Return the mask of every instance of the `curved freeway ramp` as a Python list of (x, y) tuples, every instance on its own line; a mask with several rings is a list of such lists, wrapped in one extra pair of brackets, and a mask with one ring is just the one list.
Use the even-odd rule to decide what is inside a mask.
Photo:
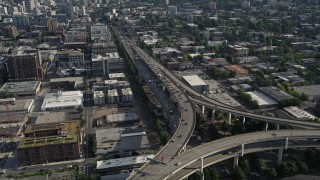
[[(202, 145), (191, 149), (181, 154), (168, 162), (166, 166), (158, 165), (149, 165), (153, 167), (154, 171), (145, 171), (141, 171), (140, 174), (147, 174), (142, 178), (149, 179), (159, 180), (168, 179), (174, 179), (176, 173), (178, 179), (186, 175), (178, 172), (183, 172), (185, 168), (193, 164), (194, 163), (198, 163), (199, 166), (201, 157), (205, 159), (211, 156), (216, 158), (212, 160), (218, 162), (231, 157), (233, 157), (236, 155), (231, 155), (224, 158), (221, 153), (227, 150), (236, 148), (241, 146), (241, 144), (244, 144), (244, 153), (246, 150), (246, 146), (251, 147), (257, 149), (256, 151), (261, 151), (268, 148), (270, 149), (274, 148), (285, 147), (285, 139), (297, 139), (320, 138), (320, 130), (282, 130), (278, 131), (268, 131), (251, 133), (234, 136), (218, 140), (208, 143)], [(311, 142), (315, 143), (311, 146), (319, 145), (319, 142), (313, 141)], [(221, 156), (220, 159), (214, 156), (212, 156), (217, 154)], [(211, 161), (207, 160), (207, 165), (212, 164)], [(185, 171), (187, 176), (190, 172)], [(248, 151), (250, 153), (250, 147)]]
[(273, 123), (290, 127), (300, 128), (307, 129), (320, 129), (320, 124), (318, 123), (313, 123), (304, 121), (300, 121), (291, 119), (286, 119), (273, 117), (256, 114), (251, 113), (242, 111), (228, 108), (221, 106), (215, 105), (212, 103), (205, 102), (201, 100), (192, 98), (190, 96), (190, 100), (199, 105), (203, 105), (206, 107), (218, 110), (224, 112), (231, 113), (238, 116), (242, 116), (256, 120), (260, 121), (264, 121), (269, 123)]

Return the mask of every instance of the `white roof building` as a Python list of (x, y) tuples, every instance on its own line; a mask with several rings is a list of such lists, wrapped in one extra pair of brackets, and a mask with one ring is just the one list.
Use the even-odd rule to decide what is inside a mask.
[(41, 111), (58, 110), (67, 109), (71, 109), (81, 107), (83, 106), (83, 95), (82, 91), (68, 91), (64, 92), (60, 91), (58, 93), (54, 93), (46, 94), (43, 103), (41, 107)]
[(254, 92), (245, 92), (248, 94), (252, 97), (252, 99), (257, 101), (259, 106), (270, 106), (275, 105), (278, 103), (276, 102), (270, 98), (263, 94), (257, 91), (252, 91)]
[(96, 169), (99, 170), (104, 170), (106, 169), (120, 167), (132, 165), (146, 163), (148, 160), (148, 158), (153, 159), (154, 157), (154, 155), (145, 155), (143, 156), (128, 157), (122, 158), (112, 159), (101, 161), (97, 161), (97, 165)]
[(304, 120), (315, 119), (318, 118), (304, 110), (299, 108), (296, 106), (291, 106), (289, 107), (285, 107), (284, 110), (295, 118), (297, 119)]

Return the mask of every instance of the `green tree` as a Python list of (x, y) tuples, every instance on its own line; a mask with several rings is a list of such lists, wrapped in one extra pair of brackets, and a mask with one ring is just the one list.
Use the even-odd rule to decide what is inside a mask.
[(235, 180), (245, 180), (247, 179), (246, 175), (242, 169), (238, 166), (236, 166), (233, 170), (232, 175), (232, 179)]
[(277, 171), (273, 168), (270, 168), (265, 171), (265, 175), (267, 176), (267, 179), (276, 179), (278, 175)]
[(306, 173), (304, 172), (308, 171), (308, 169), (309, 169), (307, 164), (304, 162), (298, 162), (297, 165), (298, 169), (300, 173)]

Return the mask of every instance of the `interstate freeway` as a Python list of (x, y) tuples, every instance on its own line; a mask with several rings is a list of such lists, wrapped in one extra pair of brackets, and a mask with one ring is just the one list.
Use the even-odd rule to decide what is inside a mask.
[[(298, 128), (313, 129), (320, 129), (320, 124), (299, 121), (265, 116), (243, 111), (226, 105), (222, 103), (206, 97), (193, 90), (193, 89), (186, 85), (179, 79), (155, 60), (143, 51), (138, 47), (128, 38), (124, 38), (121, 43), (131, 47), (138, 56), (153, 70), (156, 75), (162, 74), (169, 79), (169, 84), (172, 86), (180, 88), (190, 96), (189, 98), (183, 98), (188, 105), (189, 99), (196, 104), (200, 105), (217, 110), (234, 114), (238, 116), (248, 117), (257, 120)], [(162, 167), (161, 165), (152, 165), (148, 163), (140, 169), (140, 173), (147, 176), (139, 176), (139, 174), (135, 174), (128, 179), (165, 179), (179, 171), (183, 168), (178, 167), (184, 167), (189, 165), (197, 161), (198, 156), (194, 159), (186, 160), (185, 164), (181, 166), (174, 166), (175, 163), (183, 163), (180, 161), (176, 162), (179, 158), (184, 156), (180, 155), (174, 158), (173, 159), (174, 155), (166, 155), (164, 161), (168, 163), (169, 166)], [(167, 149), (169, 145), (174, 148), (175, 145), (178, 150), (186, 146), (175, 142), (170, 141), (165, 147), (161, 149), (157, 156), (159, 157), (161, 153), (171, 151)], [(181, 137), (182, 135), (177, 136), (179, 133), (179, 129), (181, 126), (181, 121), (179, 127), (172, 139), (173, 140), (177, 137)], [(205, 146), (200, 146), (188, 151), (199, 151), (198, 148), (202, 151)], [(185, 137), (190, 137), (194, 129), (189, 129), (188, 133), (190, 133)], [(186, 108), (182, 108), (188, 111), (192, 109), (193, 112), (193, 106), (189, 106)], [(193, 154), (188, 154), (186, 157), (189, 155), (189, 157), (193, 157)], [(311, 130), (312, 133), (317, 133), (317, 131)], [(190, 120), (196, 121), (189, 116)], [(276, 140), (278, 137), (272, 137)], [(215, 151), (210, 151), (211, 149), (208, 149), (211, 153)], [(171, 157), (168, 161), (167, 157)], [(189, 140), (184, 140), (185, 143)], [(215, 146), (219, 148), (219, 145)], [(174, 152), (178, 152), (175, 149)], [(168, 82), (168, 80), (164, 81)], [(291, 133), (294, 131), (290, 131)]]
[[(193, 172), (188, 168), (189, 167), (193, 168), (194, 173), (196, 167), (200, 168), (201, 158), (205, 160), (207, 165), (213, 164), (220, 161), (233, 157), (241, 153), (241, 145), (244, 144), (244, 154), (247, 152), (252, 152), (263, 151), (269, 149), (274, 149), (285, 148), (285, 143), (287, 137), (290, 140), (297, 140), (298, 143), (288, 145), (288, 148), (293, 147), (316, 147), (320, 146), (319, 141), (306, 141), (309, 139), (320, 139), (320, 130), (278, 130), (276, 131), (266, 131), (250, 133), (228, 137), (207, 143), (191, 149), (177, 156), (168, 162), (166, 166), (157, 164), (153, 165), (157, 170), (152, 172), (147, 172), (143, 169), (138, 173), (142, 174), (146, 174), (145, 179), (163, 180), (166, 179), (177, 179), (185, 177)], [(226, 153), (230, 156), (225, 156), (224, 152), (232, 150), (232, 153)], [(298, 140), (303, 140), (300, 144)]]

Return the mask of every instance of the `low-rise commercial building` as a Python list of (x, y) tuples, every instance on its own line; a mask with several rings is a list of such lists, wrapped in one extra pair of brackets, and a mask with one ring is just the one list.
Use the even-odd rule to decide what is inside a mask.
[[(66, 119), (66, 113), (64, 112), (43, 112), (39, 113), (35, 120), (33, 120), (35, 121), (30, 123), (36, 124), (40, 124), (55, 123), (60, 122), (60, 123), (65, 121)], [(28, 120), (31, 121), (31, 118)]]
[(229, 66), (225, 66), (224, 68), (229, 71), (233, 71), (235, 72), (237, 76), (247, 76), (248, 74), (248, 70), (240, 66), (234, 65), (227, 65)]
[(147, 135), (143, 128), (138, 128), (134, 126), (129, 127), (112, 128), (104, 129), (97, 129), (96, 132), (97, 148), (96, 153), (98, 156), (107, 155), (118, 155), (126, 153), (130, 153), (134, 151), (149, 149), (151, 148), (151, 146), (147, 137)]
[(316, 119), (317, 117), (304, 110), (299, 108), (296, 106), (291, 106), (289, 107), (285, 107), (283, 110), (288, 113), (293, 117), (296, 119), (303, 120), (308, 121), (306, 120), (312, 119)]
[(262, 107), (271, 107), (276, 105), (279, 104), (267, 96), (262, 93), (261, 93), (257, 91), (252, 91), (254, 92), (245, 92), (248, 94), (252, 97), (252, 99), (257, 101), (259, 106)]
[(75, 121), (71, 122), (57, 123), (42, 124), (30, 125), (26, 127), (25, 133), (25, 137), (21, 139), (18, 149), (19, 165), (28, 165), (44, 163), (71, 160), (80, 159), (80, 133), (79, 122)]
[(124, 69), (124, 63), (122, 58), (120, 58), (118, 53), (116, 52), (112, 52), (114, 53), (107, 53), (103, 55), (94, 55), (92, 58), (92, 66), (91, 68), (93, 76), (102, 76), (100, 75), (106, 76), (111, 73), (122, 73)]
[(108, 90), (107, 99), (108, 97), (108, 103), (113, 104), (115, 104), (119, 102), (119, 97), (118, 90), (116, 89), (111, 89), (113, 90)]
[(40, 81), (26, 81), (22, 82), (15, 82), (5, 83), (3, 87), (0, 90), (0, 92), (5, 93), (11, 94), (15, 96), (16, 98), (21, 97), (34, 97), (40, 90), (40, 85), (41, 85)]
[(104, 105), (105, 103), (105, 95), (103, 91), (94, 91), (94, 96), (93, 101), (94, 99), (94, 104), (95, 106)]
[(259, 91), (267, 96), (277, 102), (280, 102), (286, 100), (294, 99), (294, 97), (284, 91), (283, 91), (277, 87), (270, 86), (268, 87), (261, 87), (260, 86)]
[(126, 103), (132, 103), (133, 101), (133, 94), (131, 88), (124, 88), (126, 89), (121, 89), (121, 102)]
[(41, 111), (59, 110), (68, 109), (75, 109), (81, 107), (83, 107), (83, 95), (82, 91), (64, 91), (66, 92), (59, 91), (58, 93), (54, 93), (46, 94), (43, 103), (41, 107)]
[(69, 90), (73, 90), (81, 88), (83, 85), (83, 78), (81, 77), (66, 77), (62, 78), (54, 78), (50, 79), (49, 86), (50, 84), (50, 89), (57, 89), (61, 88)]
[[(9, 109), (10, 113), (22, 113), (20, 112), (26, 113), (30, 112), (32, 107), (34, 104), (34, 99), (19, 99), (14, 101), (14, 105), (9, 105)], [(4, 106), (0, 106), (0, 114), (4, 113), (5, 115), (7, 112), (7, 108)]]
[(57, 67), (66, 68), (66, 69), (73, 68), (80, 68), (84, 67), (85, 64), (84, 59), (84, 55), (81, 51), (71, 50), (66, 50), (64, 51), (58, 51), (56, 55), (56, 59)]
[(302, 86), (296, 87), (294, 88), (296, 92), (300, 93), (301, 94), (303, 93), (307, 95), (308, 96), (308, 100), (316, 100), (320, 98), (320, 85), (311, 85), (307, 86)]
[(116, 80), (121, 81), (122, 80), (126, 80), (125, 74), (123, 73), (109, 73), (109, 79), (112, 80)]
[(195, 75), (192, 75), (188, 76), (182, 76), (183, 79), (191, 88), (200, 93), (204, 93), (204, 92), (208, 93), (209, 91), (209, 85), (202, 80), (202, 79), (198, 77), (200, 76)]

